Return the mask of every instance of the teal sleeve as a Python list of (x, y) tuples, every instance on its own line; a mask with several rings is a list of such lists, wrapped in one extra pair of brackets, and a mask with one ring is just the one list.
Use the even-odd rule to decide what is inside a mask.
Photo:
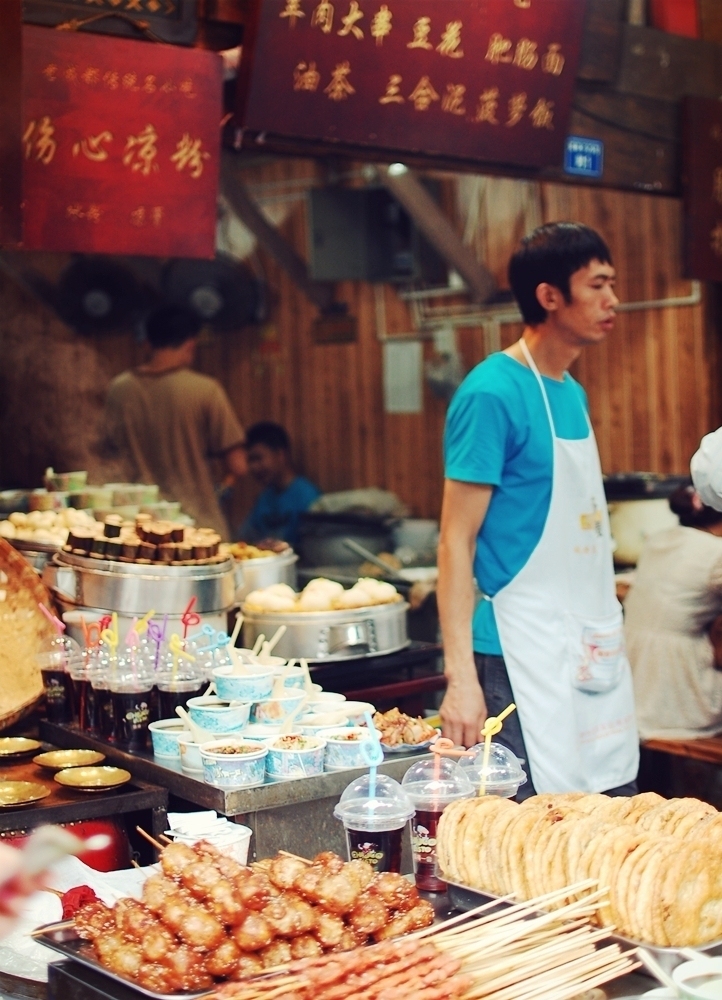
[(494, 394), (482, 391), (470, 392), (462, 387), (453, 399), (447, 415), (444, 440), (445, 466), (445, 478), (471, 483), (497, 486), (501, 484), (511, 426), (505, 404)]

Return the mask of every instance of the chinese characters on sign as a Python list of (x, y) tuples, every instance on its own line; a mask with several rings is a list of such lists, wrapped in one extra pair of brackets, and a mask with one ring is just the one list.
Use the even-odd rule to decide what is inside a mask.
[(182, 256), (213, 256), (220, 141), (221, 91), (220, 60), (214, 53), (107, 38), (101, 50), (91, 35), (60, 35), (28, 26), (24, 30), (24, 120), (22, 138), (25, 198), (24, 243), (26, 247), (91, 252), (119, 252)]
[(686, 276), (702, 280), (722, 281), (722, 104), (713, 99), (687, 97), (684, 101), (683, 131), (685, 248), (684, 263)]
[(549, 18), (548, 0), (529, 0), (262, 0), (253, 71), (247, 93), (243, 95), (243, 124), (250, 129), (280, 135), (530, 165), (556, 165), (560, 161), (580, 47), (583, 7), (577, 0), (554, 0), (554, 18)]

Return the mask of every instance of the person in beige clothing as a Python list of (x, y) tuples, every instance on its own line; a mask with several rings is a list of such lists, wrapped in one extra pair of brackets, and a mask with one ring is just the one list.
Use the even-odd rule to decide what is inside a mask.
[(625, 631), (628, 655), (633, 674), (638, 726), (641, 738), (683, 739), (704, 737), (722, 732), (722, 651), (719, 641), (722, 601), (722, 514), (703, 504), (693, 487), (683, 487), (670, 497), (670, 507), (680, 518), (679, 526), (651, 535), (646, 542), (637, 567), (636, 578), (625, 600)]
[(229, 529), (220, 506), (211, 468), (212, 459), (220, 460), (225, 476), (218, 489), (228, 488), (246, 469), (244, 432), (223, 388), (217, 380), (191, 370), (201, 323), (189, 310), (174, 306), (163, 306), (146, 320), (146, 334), (151, 350), (150, 361), (136, 369), (122, 373), (111, 382), (106, 401), (100, 450), (105, 457), (121, 459), (129, 482), (157, 483), (164, 499), (180, 501), (183, 511), (194, 518), (198, 526), (215, 528), (225, 540), (229, 538)]

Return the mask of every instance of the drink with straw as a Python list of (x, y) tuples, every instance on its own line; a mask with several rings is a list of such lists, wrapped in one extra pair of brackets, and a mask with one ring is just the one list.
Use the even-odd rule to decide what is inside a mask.
[(434, 892), (444, 892), (447, 884), (440, 878), (436, 854), (436, 832), (439, 819), (446, 806), (457, 799), (474, 797), (475, 789), (464, 770), (451, 758), (435, 754), (433, 760), (426, 759), (418, 761), (409, 768), (402, 780), (402, 787), (415, 808), (415, 814), (411, 820), (411, 841), (413, 862), (416, 885), (418, 889)]
[(334, 815), (343, 822), (346, 832), (349, 860), (365, 860), (377, 872), (391, 871), (400, 873), (402, 838), (403, 831), (415, 808), (398, 782), (384, 774), (367, 774), (351, 783), (344, 791), (334, 811)]

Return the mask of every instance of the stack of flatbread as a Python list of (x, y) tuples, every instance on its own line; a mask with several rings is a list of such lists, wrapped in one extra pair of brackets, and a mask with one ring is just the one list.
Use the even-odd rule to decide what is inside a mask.
[(447, 879), (497, 895), (511, 894), (524, 901), (591, 879), (610, 890), (598, 906), (597, 919), (601, 925), (615, 927), (620, 934), (647, 944), (678, 947), (695, 946), (722, 938), (722, 815), (709, 805), (694, 798), (665, 799), (653, 792), (626, 798), (612, 798), (599, 794), (541, 794), (518, 805), (506, 799), (490, 796), (456, 801), (445, 809), (439, 824), (437, 838), (438, 862)]
[(52, 627), (40, 610), (39, 602), (45, 603), (48, 608), (53, 609), (50, 594), (25, 558), (0, 537), (0, 729), (7, 728), (33, 707), (42, 693), (42, 679), (35, 657), (55, 635)]

